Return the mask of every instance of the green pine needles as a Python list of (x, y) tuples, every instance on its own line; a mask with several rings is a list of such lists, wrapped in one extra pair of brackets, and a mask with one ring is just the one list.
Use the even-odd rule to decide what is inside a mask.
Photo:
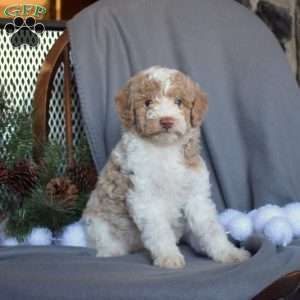
[(33, 143), (31, 114), (23, 110), (19, 111), (11, 107), (8, 101), (4, 99), (3, 92), (0, 91), (0, 205), (0, 216), (6, 216), (6, 234), (21, 240), (36, 227), (46, 227), (57, 234), (63, 227), (79, 220), (91, 190), (87, 191), (80, 190), (80, 183), (81, 177), (86, 179), (85, 173), (81, 176), (80, 170), (90, 170), (92, 184), (91, 188), (95, 184), (97, 175), (94, 169), (88, 146), (85, 137), (81, 137), (79, 144), (76, 148), (77, 168), (71, 180), (68, 174), (73, 171), (66, 168), (63, 158), (66, 154), (64, 146), (58, 143), (49, 142), (45, 145), (41, 163), (37, 164), (33, 161), (32, 153)]

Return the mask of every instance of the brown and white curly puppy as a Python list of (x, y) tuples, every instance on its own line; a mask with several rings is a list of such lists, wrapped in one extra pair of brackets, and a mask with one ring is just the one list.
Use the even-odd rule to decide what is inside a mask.
[(248, 258), (249, 252), (239, 249), (229, 242), (223, 228), (219, 225), (215, 206), (211, 199), (208, 170), (199, 153), (199, 140), (200, 126), (207, 108), (207, 98), (196, 83), (179, 71), (155, 66), (139, 73), (128, 81), (127, 85), (116, 96), (116, 104), (124, 129), (121, 139), (113, 151), (109, 160), (100, 175), (95, 189), (92, 193), (83, 215), (83, 219), (90, 246), (96, 248), (98, 256), (119, 256), (145, 248), (150, 252), (156, 266), (170, 268), (182, 268), (186, 262), (177, 245), (178, 241), (184, 237), (196, 251), (204, 252), (214, 260), (225, 263), (240, 262)]

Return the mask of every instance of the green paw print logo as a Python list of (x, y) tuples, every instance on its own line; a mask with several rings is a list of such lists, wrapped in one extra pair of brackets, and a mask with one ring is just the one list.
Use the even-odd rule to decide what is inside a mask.
[(12, 23), (7, 23), (4, 28), (6, 32), (10, 37), (11, 44), (15, 47), (19, 47), (22, 45), (27, 45), (32, 47), (36, 47), (40, 42), (39, 35), (43, 33), (45, 29), (44, 24), (36, 22), (35, 18), (31, 17), (24, 19), (21, 17), (15, 17)]

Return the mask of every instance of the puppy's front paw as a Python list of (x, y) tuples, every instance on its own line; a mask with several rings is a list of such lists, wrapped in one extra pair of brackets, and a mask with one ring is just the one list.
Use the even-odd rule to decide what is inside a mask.
[(226, 252), (225, 250), (221, 256), (216, 259), (218, 261), (222, 263), (228, 264), (233, 263), (240, 263), (247, 260), (251, 257), (251, 254), (246, 250), (241, 248), (241, 249), (235, 247), (231, 247), (231, 249), (228, 249)]
[(160, 256), (154, 259), (154, 265), (162, 268), (175, 269), (183, 268), (185, 265), (185, 260), (183, 256), (179, 252), (179, 254), (164, 256)]

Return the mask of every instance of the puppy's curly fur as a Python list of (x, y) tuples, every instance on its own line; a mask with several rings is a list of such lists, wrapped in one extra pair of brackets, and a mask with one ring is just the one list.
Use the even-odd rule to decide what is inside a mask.
[(116, 98), (116, 104), (124, 129), (121, 139), (113, 151), (108, 162), (100, 174), (96, 188), (92, 193), (83, 214), (84, 223), (90, 245), (96, 248), (98, 256), (115, 256), (124, 255), (145, 248), (150, 252), (155, 265), (168, 268), (180, 268), (186, 264), (177, 244), (182, 237), (197, 251), (204, 252), (214, 260), (225, 263), (240, 262), (248, 258), (249, 252), (239, 249), (229, 242), (223, 228), (219, 225), (215, 206), (211, 199), (208, 170), (200, 155), (199, 137), (200, 127), (207, 108), (206, 96), (195, 82), (179, 71), (155, 66), (139, 73), (130, 79), (125, 87), (121, 89)]

